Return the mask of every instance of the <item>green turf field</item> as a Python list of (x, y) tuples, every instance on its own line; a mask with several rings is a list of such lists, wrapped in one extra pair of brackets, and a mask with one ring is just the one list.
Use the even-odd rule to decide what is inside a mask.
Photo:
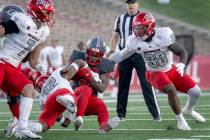
[[(163, 120), (160, 122), (153, 121), (147, 109), (143, 100), (141, 96), (135, 96), (129, 97), (129, 102), (127, 110), (127, 120), (120, 123), (118, 128), (104, 135), (100, 135), (97, 131), (97, 119), (95, 116), (89, 117), (85, 117), (83, 126), (81, 131), (74, 132), (72, 125), (68, 129), (64, 129), (58, 125), (56, 125), (49, 131), (45, 133), (41, 134), (44, 140), (144, 140), (148, 139), (152, 140), (163, 139), (174, 139), (178, 140), (182, 139), (205, 140), (209, 140), (210, 138), (210, 94), (209, 94), (200, 98), (198, 105), (196, 109), (198, 111), (206, 117), (207, 121), (206, 123), (202, 124), (197, 123), (190, 119), (186, 117), (187, 120), (193, 131), (182, 131), (176, 130), (176, 121), (172, 112), (168, 106), (166, 96), (158, 96), (160, 106)], [(5, 101), (0, 100), (0, 139), (7, 139), (4, 136), (3, 131), (7, 124), (10, 115)], [(110, 115), (111, 117), (116, 116), (115, 111), (116, 99), (106, 98), (104, 99), (109, 107)], [(31, 116), (31, 119), (36, 119), (40, 112), (39, 108), (38, 101), (35, 101), (33, 109)], [(186, 96), (180, 96), (182, 106), (185, 102)], [(172, 130), (166, 130), (169, 126)], [(8, 139), (9, 140), (15, 137)]]

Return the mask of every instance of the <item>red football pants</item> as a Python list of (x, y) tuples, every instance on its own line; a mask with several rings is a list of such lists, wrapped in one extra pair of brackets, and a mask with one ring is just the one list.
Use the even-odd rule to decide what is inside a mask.
[(96, 115), (98, 116), (98, 120), (99, 126), (100, 126), (105, 123), (107, 123), (109, 118), (109, 114), (106, 106), (104, 102), (100, 99), (93, 95), (93, 89), (90, 87), (86, 85), (82, 85), (78, 87), (74, 90), (77, 100), (77, 116), (83, 116)]
[(48, 125), (48, 129), (52, 127), (56, 121), (56, 120), (60, 114), (62, 114), (66, 109), (65, 107), (56, 101), (56, 97), (60, 95), (68, 95), (66, 94), (73, 96), (74, 98), (74, 94), (69, 91), (68, 89), (62, 88), (63, 89), (59, 89), (53, 92), (52, 94), (48, 95), (47, 99), (45, 103), (44, 108), (38, 119), (40, 121), (38, 122), (43, 122), (47, 124)]

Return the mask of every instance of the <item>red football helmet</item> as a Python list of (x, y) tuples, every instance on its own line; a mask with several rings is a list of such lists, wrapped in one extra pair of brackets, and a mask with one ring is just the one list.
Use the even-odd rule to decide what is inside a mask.
[(144, 40), (148, 38), (150, 35), (154, 33), (155, 21), (155, 19), (151, 14), (147, 13), (140, 13), (136, 15), (133, 21), (132, 26), (133, 31), (136, 36), (136, 37), (140, 38)]
[(45, 82), (49, 77), (49, 75), (40, 75), (42, 76), (38, 77), (35, 83), (35, 88), (40, 94), (41, 92), (42, 87)]
[(94, 66), (98, 64), (102, 61), (103, 57), (106, 52), (106, 48), (105, 43), (100, 37), (94, 37), (90, 39), (89, 39), (87, 43), (87, 46), (85, 55), (86, 61), (89, 65)]
[(55, 11), (55, 9), (52, 2), (50, 1), (52, 0), (29, 0), (27, 4), (27, 9), (28, 13), (39, 21), (41, 22), (48, 23), (48, 25), (52, 26), (53, 25), (55, 20), (54, 19), (53, 15)]

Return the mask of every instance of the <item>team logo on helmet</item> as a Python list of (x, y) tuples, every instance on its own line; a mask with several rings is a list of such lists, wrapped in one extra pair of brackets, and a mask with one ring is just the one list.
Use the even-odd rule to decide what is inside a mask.
[(49, 5), (47, 1), (43, 0), (37, 0), (36, 5), (45, 5), (43, 6), (48, 7), (48, 5)]

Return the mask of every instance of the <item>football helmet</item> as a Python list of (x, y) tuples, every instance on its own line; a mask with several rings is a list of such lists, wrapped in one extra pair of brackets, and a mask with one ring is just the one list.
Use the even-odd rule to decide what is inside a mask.
[(102, 61), (103, 57), (106, 52), (106, 48), (105, 43), (100, 37), (94, 37), (90, 39), (89, 39), (87, 43), (87, 46), (85, 56), (86, 62), (89, 64), (87, 65), (94, 66), (98, 64)]
[(35, 83), (35, 88), (40, 94), (41, 92), (42, 87), (45, 82), (49, 77), (49, 75), (40, 75), (42, 76), (38, 77)]
[(133, 31), (136, 37), (143, 39), (141, 40), (146, 40), (150, 35), (154, 33), (155, 21), (155, 19), (151, 14), (147, 13), (140, 13), (136, 15), (133, 21), (132, 26)]
[(17, 5), (7, 5), (3, 7), (0, 9), (0, 23), (3, 22), (7, 22), (12, 16), (15, 12), (18, 12), (25, 13), (25, 12), (22, 8)]
[(55, 12), (55, 9), (52, 2), (50, 1), (52, 0), (29, 0), (27, 4), (27, 11), (31, 16), (35, 18), (39, 21), (45, 23), (49, 23), (47, 24), (51, 26), (53, 25), (55, 20), (53, 16)]

